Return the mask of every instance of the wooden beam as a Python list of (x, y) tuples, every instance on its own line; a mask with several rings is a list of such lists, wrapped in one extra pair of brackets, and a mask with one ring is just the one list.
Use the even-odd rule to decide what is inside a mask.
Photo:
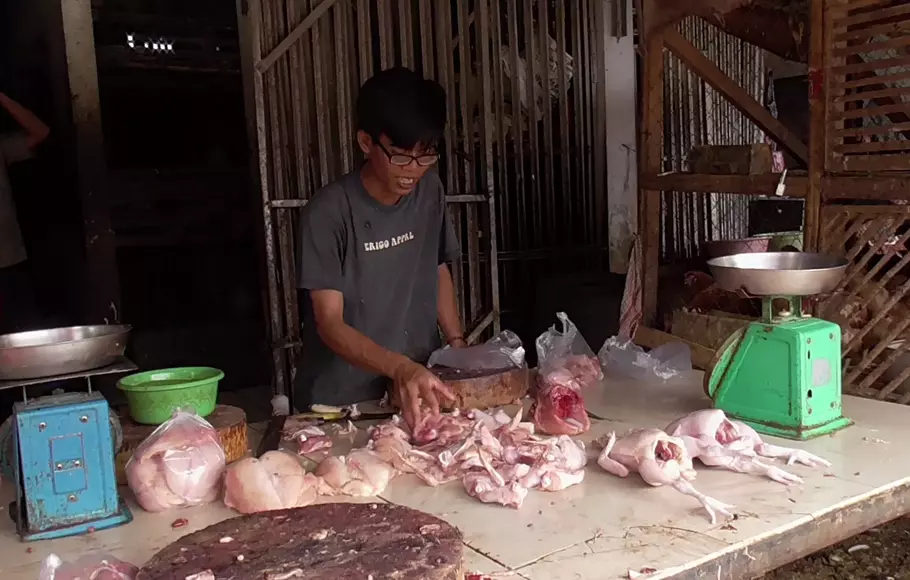
[[(607, 211), (609, 247), (609, 268), (612, 273), (627, 273), (633, 235), (638, 234), (638, 165), (635, 151), (638, 128), (636, 124), (636, 108), (638, 104), (635, 45), (633, 35), (633, 0), (615, 0), (614, 9), (608, 10), (609, 3), (603, 2), (604, 23), (602, 32), (603, 68), (597, 72), (602, 75), (598, 83), (598, 94), (604, 103), (606, 132), (608, 139), (603, 136), (605, 147)], [(598, 223), (604, 214), (598, 211)]]
[(91, 0), (68, 0), (61, 3), (63, 29), (74, 132), (75, 137), (73, 145), (77, 166), (79, 190), (81, 195), (86, 263), (83, 298), (86, 318), (92, 323), (119, 322), (119, 281), (116, 264), (115, 238), (110, 223), (110, 209), (107, 184), (107, 166), (104, 152)]
[(808, 163), (808, 147), (749, 94), (725, 74), (698, 49), (693, 45), (675, 29), (670, 29), (666, 31), (666, 46), (690, 68), (716, 90), (726, 97), (732, 104), (761, 129), (792, 154), (803, 162)]
[[(642, 158), (640, 164), (641, 171), (648, 174), (656, 175), (663, 170), (662, 164), (663, 112), (664, 34), (659, 32), (651, 35), (647, 39), (643, 58), (642, 87), (642, 131), (639, 140)], [(657, 316), (657, 304), (659, 273), (661, 215), (660, 210), (660, 189), (641, 189), (639, 222), (641, 226), (642, 260), (642, 324), (646, 325), (653, 324)]]
[(804, 250), (810, 252), (817, 251), (819, 240), (822, 181), (825, 171), (826, 157), (827, 77), (825, 73), (826, 49), (826, 29), (832, 19), (825, 17), (825, 0), (811, 0), (810, 6), (809, 73), (809, 134), (810, 152), (808, 164), (808, 186), (804, 214)]
[[(640, 180), (642, 188), (666, 191), (710, 193), (732, 193), (748, 195), (774, 195), (780, 179), (780, 174), (744, 175), (724, 175), (671, 172), (655, 175), (641, 175)], [(806, 197), (807, 179), (805, 175), (795, 175), (792, 171), (786, 176), (784, 196), (794, 198)]]
[(822, 195), (824, 200), (854, 199), (887, 200), (902, 199), (910, 189), (910, 173), (888, 173), (879, 175), (828, 175), (823, 179)]

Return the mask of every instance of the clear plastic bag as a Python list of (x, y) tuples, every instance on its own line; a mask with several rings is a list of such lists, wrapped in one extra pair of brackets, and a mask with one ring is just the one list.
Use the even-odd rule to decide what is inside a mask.
[[(569, 371), (579, 387), (584, 388), (603, 378), (603, 373), (598, 359), (576, 327), (564, 312), (559, 312), (556, 317), (561, 321), (563, 329), (559, 331), (554, 324), (536, 339), (536, 348), (538, 359), (538, 376), (545, 381), (546, 375), (562, 370)], [(558, 381), (564, 384), (565, 380)]]
[(209, 423), (194, 413), (178, 410), (173, 417), (158, 427), (137, 449), (126, 465), (127, 481), (139, 504), (148, 512), (159, 512), (174, 508), (198, 505), (213, 501), (217, 498), (226, 461), (219, 435)]
[(55, 554), (50, 554), (43, 562), (39, 574), (39, 580), (135, 580), (139, 569), (135, 566), (108, 555), (101, 554), (97, 555), (82, 556), (73, 562), (64, 562)]
[(692, 370), (691, 353), (689, 346), (683, 343), (669, 343), (653, 349), (649, 352), (645, 352), (643, 348), (633, 343), (631, 339), (623, 337), (611, 337), (604, 343), (598, 354), (603, 369), (617, 375), (640, 380), (648, 380), (656, 378), (666, 381), (683, 373)]
[(427, 364), (430, 367), (446, 367), (464, 370), (499, 370), (513, 367), (520, 368), (525, 365), (525, 352), (520, 338), (513, 331), (505, 330), (485, 343), (471, 347), (459, 348), (452, 348), (447, 346), (432, 353)]

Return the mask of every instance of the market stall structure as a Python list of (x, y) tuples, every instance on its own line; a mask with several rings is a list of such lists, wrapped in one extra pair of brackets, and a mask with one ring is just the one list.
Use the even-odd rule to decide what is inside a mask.
[[(847, 273), (835, 292), (814, 304), (820, 316), (841, 326), (845, 386), (881, 400), (843, 397), (843, 413), (856, 424), (831, 436), (791, 445), (828, 459), (833, 466), (820, 470), (791, 468), (805, 482), (791, 487), (754, 476), (698, 467), (698, 491), (735, 505), (736, 520), (710, 524), (693, 502), (667, 487), (653, 490), (635, 478), (621, 479), (605, 473), (590, 458), (582, 481), (561, 491), (531, 493), (517, 511), (477, 502), (458, 483), (431, 488), (412, 475), (399, 476), (379, 493), (378, 500), (430, 513), (461, 530), (466, 571), (531, 578), (620, 577), (753, 577), (907, 512), (908, 478), (894, 459), (896, 442), (904, 441), (909, 409), (880, 399), (910, 400), (903, 387), (910, 370), (897, 367), (908, 347), (902, 301), (910, 286), (905, 275), (906, 205), (838, 204), (840, 199), (890, 199), (907, 188), (907, 5), (886, 0), (814, 0), (788, 12), (774, 2), (693, 2), (668, 9), (669, 3), (642, 2), (644, 25), (638, 28), (641, 70), (640, 176), (635, 173), (635, 91), (619, 88), (610, 75), (635, 74), (633, 3), (457, 2), (312, 2), (292, 6), (267, 0), (239, 4), (250, 125), (258, 156), (275, 388), (287, 395), (300, 347), (295, 285), (292, 214), (316, 188), (353, 166), (352, 101), (357, 86), (377, 69), (399, 63), (420, 69), (446, 87), (449, 100), (449, 131), (442, 169), (465, 255), (456, 266), (459, 304), (473, 343), (501, 330), (502, 299), (516, 295), (521, 275), (500, 270), (515, 249), (526, 267), (538, 246), (574, 245), (608, 251), (612, 270), (630, 273), (632, 304), (639, 271), (643, 319), (634, 338), (646, 347), (685, 340), (697, 368), (711, 368), (719, 343), (657, 322), (661, 243), (692, 233), (682, 245), (738, 241), (728, 232), (705, 225), (721, 194), (780, 194), (805, 200), (802, 248), (847, 257)], [(237, 515), (218, 501), (173, 512), (149, 514), (125, 491), (134, 522), (72, 538), (23, 545), (8, 521), (0, 538), (3, 578), (33, 578), (50, 552), (69, 560), (85, 552), (106, 553), (139, 565), (181, 536)], [(693, 14), (781, 55), (808, 57), (811, 124), (807, 144), (761, 104), (695, 45), (699, 29)], [(798, 164), (783, 173), (770, 169), (771, 147), (748, 139), (737, 149), (691, 147), (691, 171), (667, 171), (661, 157), (688, 155), (678, 131), (666, 131), (664, 98), (679, 98), (679, 82), (665, 92), (665, 79), (679, 73), (678, 62), (666, 58), (665, 48), (771, 138)], [(698, 371), (667, 381), (607, 378), (585, 391), (586, 413), (577, 438), (593, 450), (595, 438), (636, 428), (661, 429), (690, 412), (710, 407)], [(98, 134), (89, 99), (76, 99), (88, 209), (105, 212), (90, 194), (97, 179)], [(78, 36), (91, 32), (89, 3), (75, 3), (64, 12), (68, 44), (75, 61), (88, 58)], [(756, 15), (798, 33), (764, 36), (746, 24)], [(92, 93), (90, 76), (73, 77), (73, 96)], [(703, 206), (674, 203), (687, 192), (707, 193)], [(711, 315), (717, 302), (699, 308), (679, 315)], [(98, 244), (90, 257), (103, 267), (105, 244)], [(740, 80), (764, 71), (756, 66), (739, 71)], [(16, 488), (5, 481), (3, 491), (11, 500)], [(635, 261), (635, 237), (641, 242), (640, 264)], [(224, 428), (246, 428), (243, 420)]]

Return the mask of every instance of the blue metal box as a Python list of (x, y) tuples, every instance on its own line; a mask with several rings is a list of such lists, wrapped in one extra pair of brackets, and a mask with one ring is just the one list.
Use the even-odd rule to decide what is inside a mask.
[(109, 405), (100, 393), (68, 393), (16, 404), (13, 409), (17, 456), (13, 461), (20, 484), (17, 499), (20, 517), (17, 525), (21, 538), (25, 541), (64, 537), (116, 526), (131, 521), (132, 515), (119, 499), (115, 474), (114, 451), (109, 420)]

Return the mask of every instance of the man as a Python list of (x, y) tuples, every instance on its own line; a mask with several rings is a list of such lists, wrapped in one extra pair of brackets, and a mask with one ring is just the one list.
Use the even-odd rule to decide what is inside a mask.
[(18, 221), (10, 184), (6, 168), (11, 164), (31, 158), (33, 151), (49, 136), (49, 128), (30, 111), (0, 92), (0, 105), (20, 126), (23, 131), (0, 134), (0, 334), (22, 330), (28, 326), (33, 312), (33, 294), (29, 282), (26, 262), (27, 256)]
[(364, 83), (357, 98), (357, 142), (366, 159), (362, 166), (316, 193), (302, 212), (299, 227), (299, 287), (304, 291), (303, 361), (295, 382), (297, 405), (344, 405), (381, 398), (390, 386), (397, 391), (405, 420), (413, 427), (420, 421), (424, 407), (438, 414), (440, 397), (451, 400), (453, 395), (424, 365), (432, 351), (441, 346), (439, 327), (451, 347), (465, 346), (457, 310), (453, 282), (447, 263), (459, 257), (459, 248), (446, 208), (442, 183), (436, 172), (428, 171), (437, 161), (446, 118), (446, 97), (442, 86), (405, 68), (393, 68), (379, 73)]

